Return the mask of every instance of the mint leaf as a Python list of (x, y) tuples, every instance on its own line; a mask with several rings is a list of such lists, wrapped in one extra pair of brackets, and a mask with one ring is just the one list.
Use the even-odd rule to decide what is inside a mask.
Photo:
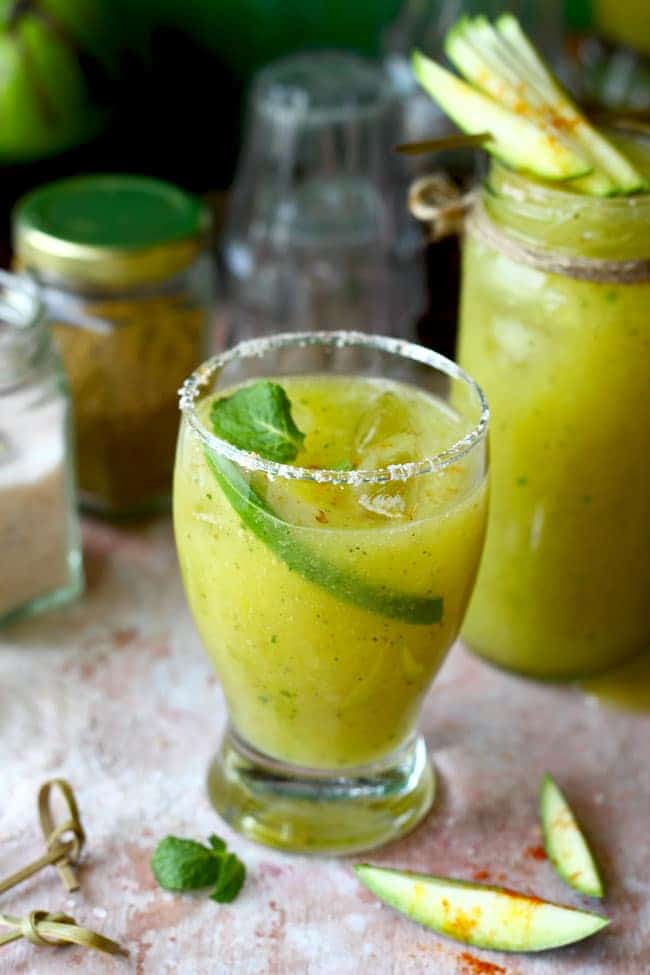
[(221, 903), (227, 903), (233, 901), (243, 886), (246, 874), (245, 866), (234, 853), (226, 853), (222, 860), (221, 869), (215, 890), (210, 896), (212, 900)]
[(218, 436), (239, 448), (256, 453), (266, 459), (282, 463), (292, 462), (296, 457), (303, 443), (305, 436), (296, 426), (291, 413), (291, 403), (284, 389), (279, 384), (264, 380), (238, 390), (230, 396), (213, 402), (210, 413), (213, 429)]
[(214, 834), (212, 834), (208, 837), (208, 841), (213, 850), (217, 852), (222, 853), (226, 851), (226, 844), (224, 840)]
[(214, 834), (208, 838), (209, 847), (193, 840), (169, 836), (159, 842), (151, 859), (152, 872), (160, 886), (168, 890), (181, 891), (195, 890), (215, 885), (211, 898), (220, 903), (231, 902), (236, 897), (244, 883), (246, 874), (245, 866), (234, 853), (228, 852), (225, 842)]
[(151, 867), (158, 884), (168, 890), (195, 890), (217, 883), (220, 872), (220, 860), (216, 857), (214, 852), (196, 841), (169, 836), (158, 843), (151, 860)]

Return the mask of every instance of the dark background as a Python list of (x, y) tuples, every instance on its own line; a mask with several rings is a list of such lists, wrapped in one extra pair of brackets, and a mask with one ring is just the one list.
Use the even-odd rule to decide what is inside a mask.
[[(395, 23), (412, 23), (412, 38), (435, 55), (419, 26), (423, 16), (436, 34), (437, 14), (464, 9), (493, 11), (509, 7), (521, 14), (534, 38), (544, 31), (544, 23), (556, 18), (546, 0), (456, 0), (374, 0), (0, 0), (0, 39), (10, 39), (25, 66), (26, 80), (21, 95), (9, 105), (0, 86), (0, 263), (9, 261), (9, 213), (18, 196), (39, 184), (68, 175), (96, 171), (138, 172), (174, 181), (199, 193), (226, 191), (232, 180), (240, 144), (246, 91), (253, 73), (265, 63), (295, 50), (340, 47), (378, 58)], [(38, 150), (16, 155), (6, 151), (1, 131), (9, 131), (24, 108), (25, 97), (35, 103), (52, 133), (51, 144), (46, 133)], [(50, 80), (59, 69), (47, 55), (47, 48), (59, 48), (81, 69), (83, 108), (71, 107), (75, 99)], [(567, 31), (589, 29), (590, 0), (559, 0)], [(80, 131), (64, 145), (57, 144), (57, 135), (76, 111)], [(41, 32), (40, 48), (28, 49), (25, 29), (37, 23)], [(594, 77), (601, 71), (598, 51), (590, 40), (586, 52), (596, 66)], [(576, 44), (562, 40), (562, 27), (554, 46), (575, 53)], [(5, 78), (6, 55), (0, 46), (0, 78)], [(574, 77), (583, 81), (588, 70), (580, 63)], [(650, 100), (650, 68), (645, 73)]]
[[(396, 14), (401, 0), (312, 1), (308, 0), (137, 0), (12, 0), (5, 4), (0, 1), (0, 25), (5, 5), (5, 31), (19, 31), (21, 19), (36, 17), (72, 52), (83, 70), (89, 105), (102, 113), (98, 130), (82, 137), (82, 144), (29, 159), (0, 158), (0, 235), (6, 259), (10, 210), (17, 197), (40, 183), (81, 172), (98, 171), (139, 172), (173, 181), (197, 192), (225, 190), (231, 183), (238, 153), (246, 88), (255, 69), (276, 57), (302, 48), (339, 47), (353, 49), (370, 56), (378, 54), (382, 30)], [(56, 102), (47, 107), (54, 131), (67, 106)], [(85, 38), (73, 28), (70, 24), (88, 24)], [(35, 71), (35, 85), (45, 89), (46, 78)]]

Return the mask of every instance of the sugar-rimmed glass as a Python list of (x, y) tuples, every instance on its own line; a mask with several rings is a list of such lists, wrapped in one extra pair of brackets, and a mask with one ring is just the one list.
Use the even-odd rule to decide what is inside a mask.
[[(479, 388), (456, 364), (422, 347), (391, 338), (347, 332), (290, 333), (247, 342), (209, 360), (186, 381), (181, 394), (183, 416), (178, 447), (174, 495), (175, 533), (186, 591), (203, 643), (219, 674), (227, 703), (230, 724), (209, 774), (209, 792), (217, 811), (237, 829), (257, 841), (292, 850), (338, 853), (370, 848), (408, 831), (425, 815), (433, 799), (434, 777), (416, 723), (424, 694), (457, 634), (474, 581), (483, 542), (487, 496), (487, 406)], [(326, 434), (320, 466), (295, 466), (267, 461), (217, 438), (208, 427), (208, 405), (214, 397), (260, 378), (272, 378), (287, 388), (298, 424), (314, 441)], [(355, 470), (341, 470), (333, 461), (337, 445), (355, 453)], [(325, 397), (317, 413), (319, 387), (337, 391), (338, 401)], [(340, 432), (354, 413), (355, 444)]]

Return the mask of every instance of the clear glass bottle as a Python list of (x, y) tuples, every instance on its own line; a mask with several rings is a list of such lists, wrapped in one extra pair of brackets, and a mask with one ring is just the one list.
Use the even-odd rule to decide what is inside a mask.
[(38, 290), (32, 283), (14, 275), (0, 272), (0, 623), (45, 610), (73, 599), (83, 590), (83, 579), (79, 524), (76, 508), (70, 394), (59, 358), (52, 344)]
[(80, 496), (87, 509), (110, 516), (139, 515), (168, 506), (177, 427), (177, 391), (186, 374), (200, 362), (209, 348), (215, 301), (214, 269), (206, 245), (208, 225), (207, 211), (197, 198), (170, 184), (137, 176), (101, 175), (59, 181), (36, 190), (19, 202), (14, 219), (14, 240), (17, 265), (40, 282), (51, 314), (54, 335), (64, 360), (74, 398)]
[[(470, 645), (498, 665), (540, 678), (572, 678), (608, 669), (648, 647), (650, 640), (650, 299), (650, 194), (597, 199), (535, 181), (494, 162), (481, 196), (481, 209), (470, 218), (464, 245), (459, 361), (476, 376), (486, 392), (493, 413), (491, 510), (485, 552), (463, 632)], [(638, 138), (623, 141), (628, 155), (650, 176), (650, 140)]]

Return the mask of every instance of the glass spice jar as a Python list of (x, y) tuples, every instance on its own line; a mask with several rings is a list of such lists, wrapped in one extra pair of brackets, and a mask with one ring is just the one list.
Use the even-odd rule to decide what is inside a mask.
[(141, 515), (168, 506), (177, 429), (177, 391), (185, 376), (202, 360), (208, 350), (215, 295), (215, 271), (206, 246), (209, 227), (208, 212), (197, 198), (168, 183), (131, 175), (93, 175), (54, 182), (34, 191), (20, 201), (14, 214), (14, 245), (17, 265), (40, 282), (53, 320), (53, 331), (69, 377), (75, 404), (79, 488), (82, 502), (89, 510), (109, 516)]
[(35, 284), (16, 276), (0, 271), (0, 624), (59, 605), (77, 596), (83, 590), (83, 580), (80, 535), (75, 499), (74, 466), (71, 439), (71, 408), (69, 390), (48, 330), (42, 303)]

